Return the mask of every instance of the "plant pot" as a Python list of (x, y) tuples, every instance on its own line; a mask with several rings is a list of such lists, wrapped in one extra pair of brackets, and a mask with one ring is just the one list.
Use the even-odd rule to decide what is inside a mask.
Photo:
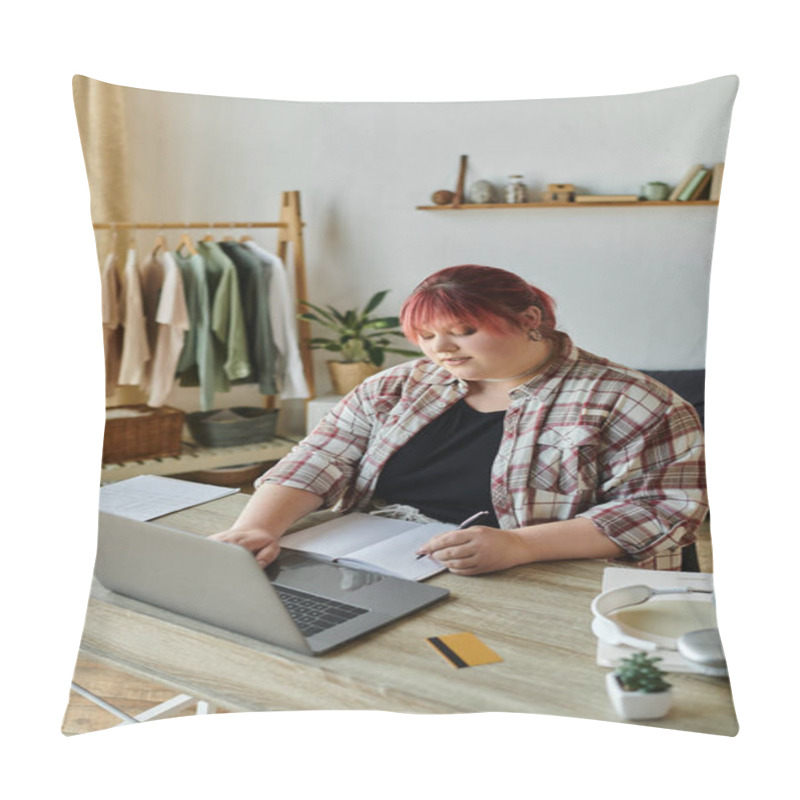
[(629, 720), (642, 720), (663, 718), (669, 711), (673, 701), (673, 692), (671, 688), (661, 692), (649, 693), (637, 691), (628, 691), (622, 688), (617, 677), (612, 671), (606, 674), (606, 686), (608, 695), (615, 710), (622, 718)]
[(366, 378), (377, 373), (378, 368), (367, 362), (350, 362), (328, 361), (327, 364), (334, 392), (339, 395), (345, 395), (361, 383)]

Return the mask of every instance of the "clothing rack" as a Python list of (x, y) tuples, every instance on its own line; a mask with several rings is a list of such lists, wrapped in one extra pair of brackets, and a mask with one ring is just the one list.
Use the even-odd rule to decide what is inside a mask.
[[(287, 257), (291, 245), (294, 271), (296, 301), (305, 300), (307, 296), (300, 196), (298, 190), (281, 193), (280, 219), (275, 222), (140, 222), (118, 221), (92, 223), (95, 230), (115, 230), (220, 229), (253, 229), (274, 228), (278, 230), (277, 255), (285, 265), (289, 264)], [(250, 455), (257, 460), (276, 460), (286, 454), (297, 442), (276, 437), (274, 441), (265, 444), (229, 448), (229, 452), (211, 451), (200, 454), (193, 454), (186, 460), (181, 456), (136, 461), (125, 465), (106, 465), (103, 469), (105, 479), (118, 480), (141, 473), (170, 474), (247, 463)], [(182, 693), (134, 718), (73, 682), (72, 688), (94, 703), (122, 718), (122, 724), (169, 716), (192, 704), (197, 704), (198, 713), (209, 713), (210, 705)], [(298, 327), (300, 352), (310, 397), (314, 396), (313, 372), (308, 343), (310, 328), (308, 321), (300, 320)], [(267, 397), (264, 402), (267, 407), (274, 405), (274, 397)]]
[(281, 228), (286, 227), (285, 223), (279, 222), (163, 222), (136, 223), (138, 222), (112, 221), (103, 223), (94, 223), (93, 228), (98, 229), (198, 229), (223, 228)]
[[(141, 222), (119, 221), (93, 222), (94, 230), (109, 230), (113, 233), (117, 230), (159, 230), (256, 229), (273, 228), (278, 230), (277, 255), (286, 266), (289, 262), (287, 258), (291, 247), (296, 299), (299, 302), (307, 299), (307, 290), (303, 236), (302, 230), (304, 226), (301, 214), (299, 191), (286, 191), (281, 193), (280, 215), (278, 221), (232, 222), (219, 221), (201, 222)], [(304, 320), (299, 320), (298, 327), (300, 350), (306, 380), (310, 397), (314, 397), (314, 380), (310, 349), (307, 344), (310, 337), (310, 323)], [(264, 404), (270, 407), (274, 404), (274, 398), (267, 397)]]

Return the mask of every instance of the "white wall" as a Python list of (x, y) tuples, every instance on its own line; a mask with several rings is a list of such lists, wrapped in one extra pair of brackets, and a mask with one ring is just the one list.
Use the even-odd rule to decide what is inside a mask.
[[(468, 184), (481, 177), (502, 185), (509, 173), (522, 173), (534, 193), (552, 182), (568, 182), (593, 193), (638, 193), (641, 184), (654, 179), (676, 184), (692, 164), (724, 161), (731, 110), (739, 81), (730, 76), (682, 87), (632, 95), (556, 100), (431, 103), (326, 103), (254, 100), (128, 90), (134, 213), (139, 220), (276, 220), (280, 191), (299, 188), (302, 197), (310, 300), (350, 307), (366, 300), (375, 290), (391, 288), (384, 312), (396, 312), (403, 298), (424, 275), (448, 265), (471, 262), (510, 268), (555, 296), (561, 325), (582, 347), (634, 366), (653, 369), (696, 368), (704, 366), (709, 275), (716, 214), (714, 207), (597, 208), (419, 211), (436, 189), (455, 188), (459, 155), (469, 154)], [(255, 236), (267, 247), (274, 246), (273, 232)], [(327, 380), (320, 369), (317, 388), (324, 393)]]

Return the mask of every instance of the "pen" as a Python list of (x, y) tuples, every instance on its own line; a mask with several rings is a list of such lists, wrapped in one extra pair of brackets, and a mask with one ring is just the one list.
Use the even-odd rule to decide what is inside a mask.
[(465, 520), (458, 526), (458, 530), (464, 529), (470, 526), (472, 522), (481, 517), (489, 514), (489, 511), (480, 511)]
[[(485, 515), (489, 515), (489, 511), (481, 511), (474, 514), (468, 518), (458, 525), (457, 530), (461, 530), (466, 528), (470, 526), (474, 521)], [(423, 553), (416, 555), (416, 560), (420, 559), (428, 554)]]

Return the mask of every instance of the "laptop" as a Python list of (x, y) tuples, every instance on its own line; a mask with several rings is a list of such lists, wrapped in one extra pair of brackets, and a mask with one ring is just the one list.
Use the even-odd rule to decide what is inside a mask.
[(95, 577), (109, 590), (230, 631), (305, 654), (318, 655), (445, 598), (450, 592), (443, 588), (340, 565), (305, 554), (285, 550), (265, 569), (259, 566), (251, 552), (241, 546), (209, 539), (203, 536), (159, 525), (100, 512)]

